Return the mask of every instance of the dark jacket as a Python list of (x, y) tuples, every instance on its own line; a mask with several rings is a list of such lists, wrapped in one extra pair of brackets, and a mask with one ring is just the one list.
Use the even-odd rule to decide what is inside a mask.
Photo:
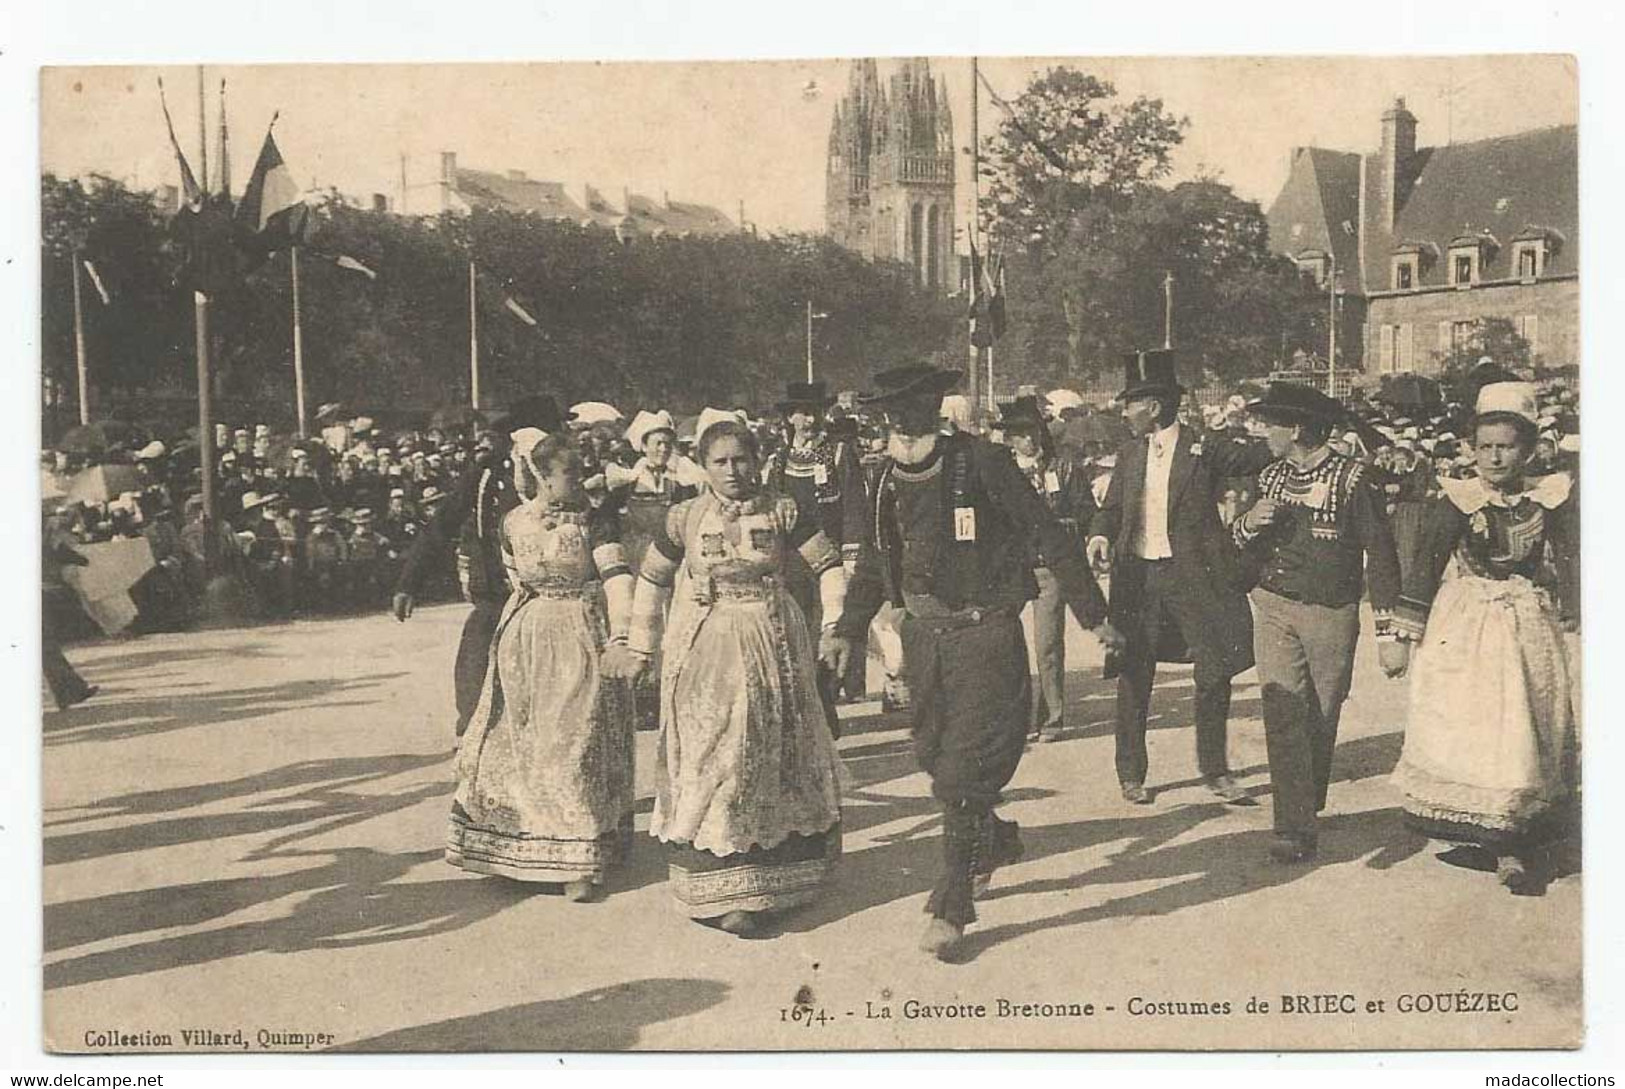
[(505, 601), (509, 591), (502, 559), (499, 537), (502, 518), (519, 503), (512, 482), (512, 464), (507, 458), (483, 459), (464, 473), (448, 497), (440, 503), (436, 512), (418, 534), (404, 562), (395, 592), (418, 596), (455, 547), (459, 560), (467, 566), (467, 597), (473, 601)]
[[(1081, 554), (1070, 548), (1068, 535), (1016, 465), (1009, 449), (962, 433), (940, 439), (931, 457), (920, 466), (885, 465), (869, 508), (871, 529), (858, 556), (839, 630), (851, 639), (861, 637), (880, 604), (925, 594), (951, 610), (1017, 608), (1038, 595), (1031, 562), (1034, 539), (1048, 558), (1067, 604), (1085, 629), (1099, 626), (1106, 606)], [(958, 539), (955, 531), (957, 507), (974, 510), (974, 540)], [(907, 484), (905, 475), (918, 476), (923, 483)]]
[(1107, 494), (1094, 518), (1091, 534), (1111, 541), (1113, 563), (1108, 618), (1128, 639), (1127, 655), (1150, 654), (1160, 661), (1222, 660), (1232, 677), (1253, 665), (1252, 615), (1246, 596), (1249, 588), (1240, 551), (1217, 514), (1226, 479), (1251, 475), (1271, 459), (1263, 445), (1181, 427), (1168, 477), (1168, 533), (1174, 582), (1203, 618), (1194, 631), (1179, 632), (1175, 625), (1162, 624), (1157, 648), (1138, 646), (1146, 564), (1139, 556), (1137, 536), (1143, 518), (1148, 442), (1143, 437), (1121, 445)]

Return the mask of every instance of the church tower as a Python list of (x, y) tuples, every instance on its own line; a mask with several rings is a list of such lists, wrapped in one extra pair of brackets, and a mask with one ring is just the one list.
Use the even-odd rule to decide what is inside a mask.
[(846, 95), (835, 107), (830, 130), (826, 176), (826, 230), (833, 239), (868, 258), (904, 261), (914, 268), (921, 283), (944, 293), (954, 287), (955, 154), (952, 116), (945, 79), (933, 78), (927, 58), (911, 58), (902, 63), (883, 88), (874, 59), (853, 61)]

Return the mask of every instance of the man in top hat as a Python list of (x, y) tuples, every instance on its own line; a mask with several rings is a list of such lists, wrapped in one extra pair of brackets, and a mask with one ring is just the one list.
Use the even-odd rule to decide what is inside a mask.
[(878, 374), (879, 391), (864, 402), (886, 416), (888, 456), (866, 515), (874, 534), (859, 551), (843, 614), (835, 627), (835, 664), (866, 631), (881, 603), (889, 600), (904, 610), (900, 631), (909, 673), (915, 754), (944, 810), (944, 868), (926, 906), (931, 917), (920, 947), (942, 959), (950, 956), (975, 914), (972, 898), (997, 867), (1020, 856), (1016, 826), (992, 813), (1022, 756), (1031, 713), (1031, 682), (1020, 614), (1038, 592), (1030, 558), (1035, 538), (1077, 620), (1110, 647), (1121, 639), (1106, 620), (1106, 603), (1063, 529), (1030, 485), (1008, 449), (970, 434), (943, 435), (939, 429), (941, 400), (961, 375), (919, 364)]
[(1259, 473), (1259, 500), (1231, 529), (1259, 575), (1251, 596), (1255, 614), (1255, 647), (1273, 792), (1275, 838), (1269, 853), (1280, 863), (1298, 862), (1313, 857), (1318, 843), (1316, 814), (1325, 806), (1341, 706), (1351, 685), (1363, 589), (1372, 602), (1381, 666), (1390, 677), (1403, 674), (1409, 653), (1391, 625), (1400, 587), (1399, 564), (1382, 495), (1362, 463), (1331, 450), (1328, 441), (1342, 413), (1334, 399), (1306, 386), (1277, 382), (1249, 410), (1263, 423), (1270, 452), (1276, 457)]
[[(995, 425), (1004, 435), (1019, 467), (1064, 530), (1071, 554), (1082, 555), (1085, 538), (1096, 510), (1089, 473), (1065, 453), (1057, 452), (1049, 428), (1036, 396), (1024, 396), (1005, 406)], [(1033, 629), (1039, 681), (1033, 728), (1036, 741), (1055, 740), (1064, 728), (1065, 628), (1065, 600), (1049, 559), (1035, 540), (1032, 561), (1038, 594), (1033, 603)]]
[[(826, 414), (834, 401), (823, 381), (788, 383), (786, 397), (776, 405), (782, 419), (784, 444), (769, 457), (763, 473), (769, 488), (796, 501), (798, 511), (817, 511), (825, 536), (840, 549), (850, 572), (864, 532), (864, 489), (860, 455), (850, 442), (831, 438)], [(805, 613), (815, 642), (822, 622), (816, 577), (797, 560), (789, 582), (790, 592)], [(849, 697), (863, 697), (866, 687), (866, 643), (855, 642), (846, 676), (828, 678), (821, 687), (827, 703), (833, 700), (835, 689), (843, 689)]]
[(418, 535), (404, 561), (392, 601), (393, 613), (402, 623), (411, 615), (417, 599), (455, 545), (458, 572), (465, 599), (473, 606), (462, 631), (454, 667), (456, 737), (460, 740), (477, 704), (488, 661), (489, 648), (508, 590), (498, 537), (502, 518), (518, 504), (506, 436), (523, 428), (535, 428), (550, 434), (563, 430), (566, 420), (553, 396), (533, 395), (517, 401), (507, 413), (488, 453), (467, 470)]
[(1125, 651), (1107, 664), (1117, 677), (1115, 766), (1124, 799), (1135, 804), (1149, 804), (1146, 726), (1157, 662), (1194, 662), (1194, 714), (1198, 771), (1209, 791), (1232, 804), (1250, 804), (1250, 797), (1231, 777), (1226, 750), (1232, 679), (1253, 665), (1252, 630), (1240, 556), (1218, 515), (1226, 480), (1253, 472), (1269, 459), (1260, 447), (1184, 427), (1177, 418), (1185, 389), (1178, 383), (1174, 352), (1162, 350), (1127, 355), (1121, 412), (1133, 437), (1120, 446), (1111, 480), (1094, 521), (1087, 551), (1092, 564), (1111, 567), (1110, 618), (1127, 639)]

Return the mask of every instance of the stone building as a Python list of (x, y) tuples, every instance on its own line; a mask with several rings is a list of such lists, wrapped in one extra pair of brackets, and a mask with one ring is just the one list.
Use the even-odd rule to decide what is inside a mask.
[(494, 171), (471, 169), (459, 165), (455, 152), (441, 152), (438, 176), (426, 182), (403, 187), (411, 197), (409, 210), (416, 214), (465, 213), (475, 208), (521, 212), (615, 231), (620, 236), (711, 236), (735, 233), (741, 228), (714, 206), (672, 200), (664, 193), (659, 200), (623, 189), (618, 204), (592, 185), (535, 179), (520, 170)]
[(875, 59), (853, 61), (847, 91), (835, 108), (830, 127), (826, 176), (826, 231), (834, 240), (872, 260), (903, 260), (915, 269), (921, 283), (944, 292), (958, 287), (958, 262), (954, 255), (955, 213), (955, 162), (953, 121), (945, 79), (933, 78), (927, 58), (905, 59), (883, 86)]
[(1504, 319), (1527, 341), (1536, 367), (1556, 368), (1578, 363), (1578, 163), (1576, 126), (1559, 126), (1469, 142), (1417, 147), (1417, 119), (1400, 99), (1382, 115), (1377, 152), (1363, 155), (1318, 148), (1294, 148), (1288, 180), (1268, 214), (1272, 246), (1324, 283), (1334, 272), (1345, 299), (1339, 362), (1362, 365), (1367, 372), (1435, 371), (1470, 349), (1485, 320)]

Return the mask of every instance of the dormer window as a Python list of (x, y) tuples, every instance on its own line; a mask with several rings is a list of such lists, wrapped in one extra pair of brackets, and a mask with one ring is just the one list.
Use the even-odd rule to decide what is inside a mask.
[(1307, 250), (1298, 254), (1294, 259), (1298, 267), (1301, 271), (1312, 275), (1317, 285), (1323, 286), (1330, 271), (1330, 256), (1322, 251), (1316, 250)]
[(1498, 247), (1495, 239), (1487, 234), (1459, 236), (1451, 240), (1448, 247), (1448, 257), (1449, 284), (1459, 288), (1469, 287), (1481, 281), (1483, 268), (1492, 258)]
[(1467, 286), (1477, 281), (1478, 253), (1476, 249), (1465, 251), (1451, 251), (1451, 284), (1458, 286)]
[(1556, 253), (1562, 238), (1555, 230), (1529, 224), (1512, 239), (1512, 265), (1517, 279), (1526, 282), (1533, 281), (1545, 274), (1549, 260)]
[(1438, 254), (1436, 247), (1429, 243), (1412, 241), (1405, 241), (1394, 250), (1391, 262), (1391, 286), (1394, 291), (1409, 291), (1421, 288), (1423, 273), (1436, 262)]
[(1543, 245), (1538, 242), (1517, 243), (1514, 248), (1517, 277), (1521, 280), (1533, 280), (1539, 277)]

